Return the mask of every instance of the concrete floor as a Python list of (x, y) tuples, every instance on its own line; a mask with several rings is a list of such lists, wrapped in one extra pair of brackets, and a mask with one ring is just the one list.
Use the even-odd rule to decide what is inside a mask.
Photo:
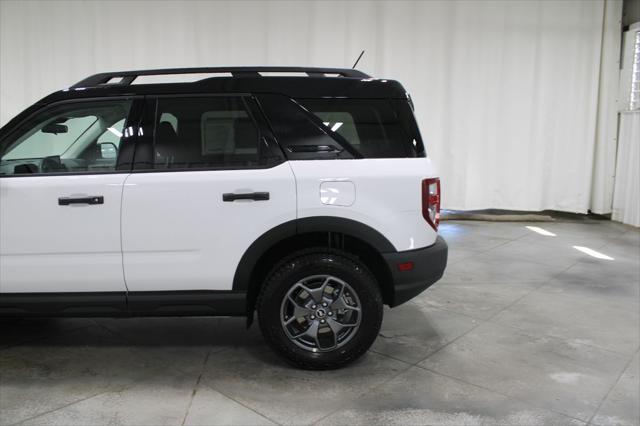
[[(450, 265), (444, 279), (410, 303), (386, 312), (382, 331), (372, 350), (354, 365), (338, 371), (314, 372), (295, 370), (282, 363), (266, 346), (256, 327), (245, 333), (243, 320), (222, 318), (21, 320), (0, 322), (0, 424), (109, 425), (301, 424), (497, 424), (520, 425), (543, 424), (639, 424), (640, 266), (640, 231), (610, 222), (584, 222), (530, 223), (445, 222), (440, 229), (450, 245)], [(611, 256), (613, 260), (596, 259), (573, 248), (581, 245)], [(543, 237), (524, 226), (539, 226), (557, 235)]]

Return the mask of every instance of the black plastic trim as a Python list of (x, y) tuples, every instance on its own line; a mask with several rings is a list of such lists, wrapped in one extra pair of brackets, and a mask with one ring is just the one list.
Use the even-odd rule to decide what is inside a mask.
[(36, 317), (84, 317), (103, 316), (107, 317), (127, 315), (126, 292), (76, 292), (70, 293), (64, 292), (62, 293), (0, 293), (0, 317), (23, 317), (27, 316)]
[[(392, 307), (397, 306), (413, 298), (425, 290), (441, 278), (444, 273), (447, 264), (448, 252), (448, 247), (444, 239), (439, 235), (434, 244), (424, 248), (414, 250), (392, 253), (386, 253), (382, 255), (387, 263), (392, 275), (393, 287), (393, 297), (390, 306)], [(412, 270), (406, 271), (401, 271), (397, 268), (399, 263), (413, 262), (414, 266)]]
[(0, 293), (0, 317), (120, 317), (143, 316), (246, 316), (246, 294), (242, 292), (205, 290), (191, 290), (186, 291), (114, 292), (71, 292), (49, 293)]
[(378, 231), (367, 225), (357, 221), (340, 217), (328, 216), (319, 216), (297, 219), (296, 222), (298, 233), (323, 232), (335, 232), (357, 238), (369, 244), (380, 253), (388, 253), (397, 252), (392, 243), (383, 235)]
[(267, 251), (277, 243), (287, 238), (300, 234), (318, 232), (335, 232), (357, 238), (365, 242), (381, 253), (393, 253), (397, 251), (389, 240), (376, 230), (360, 222), (339, 217), (327, 216), (320, 216), (292, 220), (282, 224), (268, 231), (255, 240), (246, 251), (239, 262), (234, 276), (233, 291), (247, 291), (251, 284), (251, 274), (259, 260)]
[(260, 258), (273, 246), (279, 242), (285, 239), (296, 235), (296, 221), (294, 220), (279, 225), (263, 234), (250, 245), (241, 258), (236, 268), (233, 283), (233, 290), (247, 292), (251, 283), (251, 275)]
[(127, 296), (130, 316), (168, 316), (185, 315), (194, 316), (198, 315), (209, 316), (244, 316), (246, 312), (246, 292), (199, 290), (192, 290), (190, 291), (159, 291), (129, 292)]

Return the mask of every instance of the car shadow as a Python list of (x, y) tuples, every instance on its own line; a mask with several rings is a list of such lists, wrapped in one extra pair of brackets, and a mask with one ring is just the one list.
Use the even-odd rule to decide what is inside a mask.
[[(150, 318), (38, 318), (0, 319), (0, 354), (19, 348), (21, 356), (39, 356), (46, 352), (71, 349), (70, 354), (81, 347), (83, 352), (90, 351), (95, 355), (103, 348), (118, 348), (142, 351), (147, 355), (174, 353), (176, 357), (189, 356), (189, 352), (219, 352), (232, 349), (241, 357), (258, 362), (281, 366), (286, 364), (268, 348), (256, 320), (248, 329), (246, 318), (212, 317), (154, 317)], [(417, 305), (407, 304), (395, 309), (385, 311), (386, 321), (390, 324), (401, 322), (412, 324), (416, 340), (433, 339), (434, 343), (442, 338), (429, 323), (428, 317)], [(378, 339), (388, 340), (391, 330), (384, 331), (384, 323)], [(415, 330), (415, 324), (420, 324), (419, 329)]]

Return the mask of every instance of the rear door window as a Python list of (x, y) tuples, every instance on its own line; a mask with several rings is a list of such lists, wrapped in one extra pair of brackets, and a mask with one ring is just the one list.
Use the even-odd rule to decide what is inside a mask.
[(273, 157), (273, 151), (265, 142), (260, 130), (249, 109), (246, 100), (240, 96), (214, 96), (210, 97), (158, 97), (155, 125), (155, 140), (153, 158), (153, 169), (205, 169), (266, 167), (279, 161)]

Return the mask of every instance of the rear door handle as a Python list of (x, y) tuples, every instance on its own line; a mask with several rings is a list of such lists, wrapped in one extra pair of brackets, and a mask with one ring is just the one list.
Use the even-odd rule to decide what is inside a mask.
[(58, 198), (58, 204), (61, 206), (67, 206), (73, 204), (87, 204), (91, 205), (104, 204), (104, 197), (100, 195), (100, 196), (71, 197), (62, 197)]
[(245, 200), (264, 201), (269, 200), (270, 196), (269, 192), (255, 192), (251, 193), (242, 193), (238, 194), (234, 193), (223, 193), (223, 202), (232, 202), (238, 200)]

